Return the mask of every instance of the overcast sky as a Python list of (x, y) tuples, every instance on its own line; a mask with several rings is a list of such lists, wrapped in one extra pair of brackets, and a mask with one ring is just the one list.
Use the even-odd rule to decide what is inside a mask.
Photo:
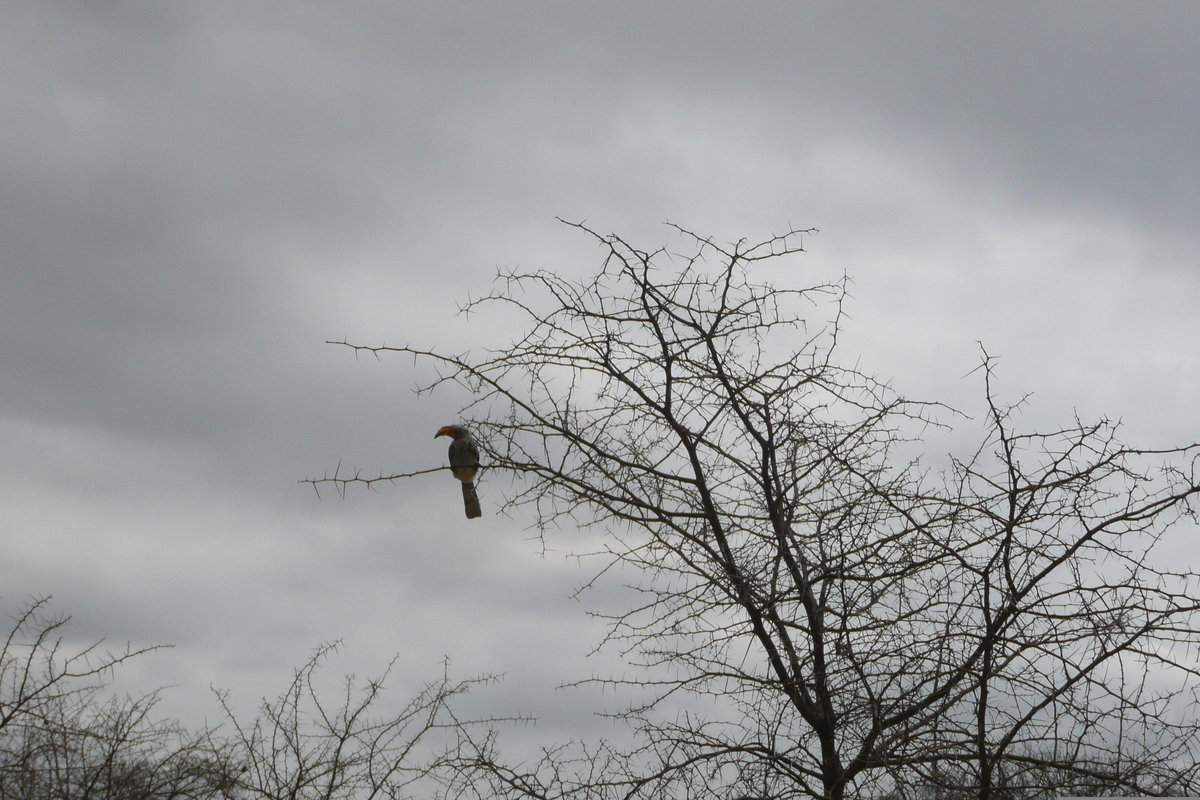
[(605, 700), (554, 686), (613, 668), (613, 657), (585, 658), (601, 630), (584, 613), (613, 596), (568, 597), (591, 573), (566, 557), (575, 540), (564, 530), (543, 556), (522, 519), (495, 515), (503, 484), (483, 484), (484, 519), (466, 521), (457, 485), (441, 475), (320, 500), (298, 480), (341, 463), (372, 473), (440, 465), (447, 445), (432, 434), (455, 418), (459, 397), (416, 399), (411, 360), (357, 360), (327, 339), (469, 348), (517, 336), (498, 322), (456, 318), (456, 303), (487, 288), (498, 266), (545, 268), (579, 276), (597, 268), (601, 252), (554, 216), (619, 234), (647, 249), (673, 242), (665, 220), (723, 240), (760, 239), (789, 225), (818, 228), (794, 276), (797, 286), (850, 274), (856, 280), (844, 350), (905, 394), (979, 409), (978, 341), (1000, 359), (1000, 395), (1012, 401), (1031, 391), (1030, 425), (1103, 415), (1123, 418), (1130, 441), (1157, 446), (1200, 440), (1200, 5), (1193, 3), (790, 3), (779, 3), (121, 2), (7, 3), (0, 35), (0, 580), (4, 615), (29, 596), (52, 594), (80, 640), (176, 645), (126, 667), (129, 686), (171, 685), (163, 709), (191, 721), (216, 714), (208, 686), (231, 688), (241, 704), (277, 690), (319, 642), (345, 639), (333, 670), (375, 674), (398, 652), (397, 696), (438, 675), (445, 655), (460, 678), (486, 670), (508, 674), (487, 707), (541, 716), (540, 737), (599, 730), (589, 714)]

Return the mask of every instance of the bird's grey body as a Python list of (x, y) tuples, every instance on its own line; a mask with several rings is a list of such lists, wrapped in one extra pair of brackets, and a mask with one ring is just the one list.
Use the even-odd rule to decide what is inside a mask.
[(443, 426), (434, 437), (449, 436), (452, 440), (448, 453), (452, 474), (461, 482), (466, 516), (470, 519), (481, 517), (482, 513), (480, 503), (473, 482), (479, 470), (479, 455), (478, 450), (469, 432), (461, 426)]

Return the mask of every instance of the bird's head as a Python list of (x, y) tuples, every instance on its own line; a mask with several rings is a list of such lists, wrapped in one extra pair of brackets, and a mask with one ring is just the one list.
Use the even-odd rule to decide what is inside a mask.
[(436, 433), (434, 439), (443, 436), (447, 436), (455, 440), (462, 438), (468, 435), (466, 430), (463, 427), (454, 425), (448, 425), (441, 428)]

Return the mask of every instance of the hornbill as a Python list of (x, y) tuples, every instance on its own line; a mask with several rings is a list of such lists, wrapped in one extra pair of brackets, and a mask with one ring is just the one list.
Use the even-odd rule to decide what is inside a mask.
[(468, 519), (479, 518), (482, 514), (480, 504), (473, 482), (479, 468), (479, 456), (477, 448), (469, 432), (463, 426), (449, 425), (438, 430), (434, 437), (449, 436), (452, 440), (449, 449), (449, 458), (452, 474), (461, 482), (466, 515)]

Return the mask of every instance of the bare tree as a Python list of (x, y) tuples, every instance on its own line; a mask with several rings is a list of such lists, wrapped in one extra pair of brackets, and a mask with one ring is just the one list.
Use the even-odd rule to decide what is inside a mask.
[[(1050, 433), (1023, 432), (993, 391), (994, 363), (985, 353), (981, 370), (987, 407), (977, 449), (936, 470), (923, 462), (922, 439), (932, 425), (967, 424), (943, 406), (906, 400), (878, 379), (835, 360), (846, 280), (796, 290), (753, 281), (753, 272), (801, 251), (804, 231), (792, 230), (756, 245), (723, 246), (678, 228), (687, 252), (647, 251), (580, 226), (605, 252), (601, 271), (583, 282), (540, 271), (503, 273), (495, 293), (467, 303), (464, 313), (498, 302), (526, 314), (529, 327), (512, 345), (475, 357), (413, 347), (371, 347), (339, 341), (359, 352), (408, 354), (434, 364), (439, 375), (420, 394), (454, 383), (475, 395), (462, 414), (483, 454), (484, 474), (515, 476), (505, 509), (530, 508), (539, 529), (595, 525), (605, 532), (605, 562), (637, 569), (644, 601), (612, 618), (608, 641), (644, 669), (640, 678), (609, 681), (650, 693), (622, 713), (640, 737), (636, 747), (550, 745), (539, 763), (507, 766), (492, 737), (463, 737), (453, 792), (502, 797), (915, 797), (928, 790), (983, 798), (1031, 795), (1052, 775), (1059, 789), (1102, 785), (1109, 791), (1154, 794), (1196, 790), (1198, 721), (1186, 711), (1196, 685), (1197, 574), (1155, 563), (1152, 547), (1171, 526), (1195, 513), (1197, 445), (1153, 451), (1122, 445), (1113, 423), (1076, 421)], [(327, 475), (312, 484), (370, 483), (424, 474), (424, 470), (374, 477)]]
[(0, 797), (13, 800), (44, 800), (48, 798), (109, 798), (113, 800), (150, 800), (154, 798), (221, 798), (228, 787), (228, 750), (212, 739), (209, 731), (187, 732), (176, 722), (151, 719), (151, 713), (159, 698), (156, 691), (137, 698), (104, 696), (105, 682), (115, 668), (127, 660), (158, 648), (103, 650), (101, 642), (78, 650), (65, 646), (62, 638), (70, 617), (50, 613), (49, 598), (38, 598), (19, 608), (0, 651)]
[(380, 707), (390, 667), (380, 677), (360, 682), (346, 675), (341, 696), (334, 703), (323, 697), (315, 682), (324, 661), (336, 647), (336, 643), (320, 647), (306, 664), (296, 670), (290, 686), (273, 701), (263, 701), (260, 715), (251, 723), (240, 722), (229, 704), (227, 691), (217, 694), (233, 729), (232, 743), (235, 762), (239, 765), (232, 794), (238, 798), (273, 800), (307, 798), (325, 800), (395, 800), (417, 790), (432, 792), (437, 788), (430, 776), (443, 757), (448, 741), (443, 733), (471, 730), (473, 723), (454, 716), (449, 702), (477, 685), (495, 681), (490, 677), (453, 682), (446, 676), (429, 684), (396, 713), (383, 713)]
[(116, 653), (102, 649), (103, 641), (74, 652), (63, 646), (62, 635), (71, 618), (50, 613), (48, 597), (34, 599), (19, 608), (0, 648), (0, 731), (29, 717), (37, 717), (56, 704), (86, 692), (111, 673), (116, 666), (133, 657), (160, 648), (125, 649)]
[(38, 599), (20, 608), (0, 655), (0, 798), (11, 800), (342, 800), (398, 799), (414, 792), (437, 793), (437, 769), (456, 753), (457, 738), (484, 724), (494, 725), (499, 719), (472, 721), (453, 714), (450, 701), (492, 678), (453, 681), (445, 674), (399, 707), (388, 711), (384, 682), (391, 668), (378, 678), (360, 682), (347, 675), (340, 696), (331, 700), (318, 690), (318, 674), (336, 645), (321, 646), (275, 701), (263, 701), (260, 715), (251, 721), (238, 719), (224, 691), (216, 694), (229, 722), (226, 730), (206, 728), (190, 731), (177, 721), (154, 718), (157, 690), (136, 698), (109, 695), (104, 680), (118, 664), (149, 649), (103, 652), (100, 644), (74, 651), (63, 644), (62, 633), (70, 618), (49, 613), (47, 599)]
[(237, 773), (232, 750), (206, 729), (190, 733), (176, 721), (151, 718), (158, 701), (157, 692), (137, 698), (122, 697), (100, 698), (101, 686), (49, 703), (39, 715), (26, 718), (0, 732), (0, 796), (10, 800), (29, 800), (101, 798), (108, 800), (166, 800), (170, 798), (227, 798), (234, 785), (230, 778)]

